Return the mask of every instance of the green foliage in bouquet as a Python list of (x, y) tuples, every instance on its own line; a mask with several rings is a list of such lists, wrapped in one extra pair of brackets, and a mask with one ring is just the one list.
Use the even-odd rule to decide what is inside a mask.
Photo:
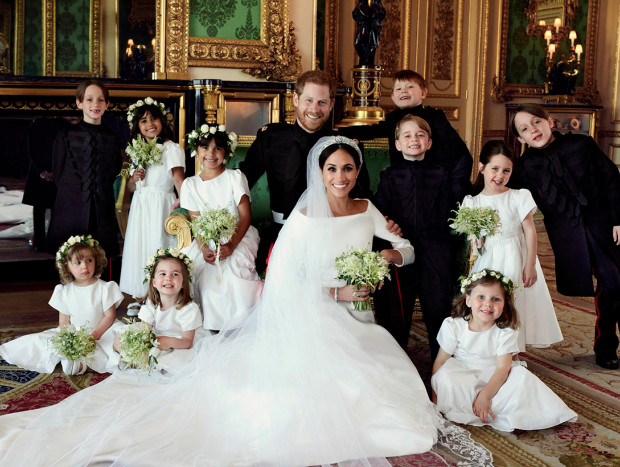
[[(364, 249), (350, 249), (336, 258), (335, 263), (337, 274), (337, 279), (345, 280), (350, 285), (355, 285), (357, 290), (366, 284), (373, 293), (376, 288), (376, 286), (386, 278), (391, 279), (387, 261), (383, 258), (379, 252), (375, 252)], [(356, 310), (370, 310), (370, 300), (366, 301), (356, 301), (354, 304)]]
[(83, 327), (78, 329), (72, 324), (61, 327), (58, 333), (49, 339), (49, 344), (57, 355), (72, 360), (76, 360), (83, 358), (90, 360), (96, 348), (96, 343), (91, 334), (93, 329)]

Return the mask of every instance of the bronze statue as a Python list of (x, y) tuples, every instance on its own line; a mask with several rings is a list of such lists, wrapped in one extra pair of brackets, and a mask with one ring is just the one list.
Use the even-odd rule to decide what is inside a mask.
[(375, 67), (374, 59), (379, 43), (382, 26), (381, 22), (385, 19), (386, 11), (380, 0), (374, 0), (370, 6), (367, 0), (359, 0), (352, 14), (353, 18), (356, 22), (355, 48), (359, 57), (359, 62), (358, 66), (364, 66)]

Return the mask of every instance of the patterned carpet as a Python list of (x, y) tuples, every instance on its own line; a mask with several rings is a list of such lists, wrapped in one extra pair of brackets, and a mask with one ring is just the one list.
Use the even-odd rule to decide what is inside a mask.
[[(539, 256), (565, 340), (546, 349), (530, 349), (520, 357), (526, 361), (529, 369), (537, 375), (573, 409), (580, 415), (577, 422), (564, 424), (554, 428), (536, 431), (499, 432), (487, 427), (465, 427), (475, 440), (487, 447), (493, 454), (495, 466), (620, 466), (620, 371), (607, 371), (595, 366), (592, 347), (595, 321), (594, 304), (592, 298), (579, 298), (560, 296), (555, 290), (553, 255), (540, 219), (535, 218), (539, 234)], [(40, 374), (19, 369), (0, 360), (0, 415), (54, 404), (75, 392), (103, 380), (107, 376), (90, 373), (79, 376), (65, 376), (58, 369), (50, 375)], [(54, 326), (57, 315), (40, 305), (48, 300), (54, 284), (40, 284), (32, 287), (26, 285), (9, 289), (0, 289), (3, 298), (23, 304), (23, 310), (15, 310), (10, 316), (0, 310), (0, 343), (17, 336)], [(420, 314), (415, 312), (408, 352), (426, 383), (430, 380), (431, 366), (426, 333)], [(420, 455), (389, 459), (393, 466), (401, 467), (446, 465), (433, 452)], [(456, 465), (450, 453), (438, 448), (437, 453), (450, 465)]]

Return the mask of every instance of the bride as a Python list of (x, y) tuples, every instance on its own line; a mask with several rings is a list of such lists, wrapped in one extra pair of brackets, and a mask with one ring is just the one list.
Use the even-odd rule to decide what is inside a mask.
[(250, 465), (296, 466), (338, 463), (349, 465), (391, 465), (384, 458), (430, 451), (440, 437), (452, 450), (465, 451), (480, 464), (491, 463), (489, 451), (469, 439), (465, 431), (443, 421), (429, 400), (423, 384), (413, 364), (389, 334), (361, 312), (355, 312), (351, 302), (369, 299), (366, 287), (358, 291), (335, 279), (334, 259), (347, 248), (369, 248), (373, 235), (389, 240), (395, 248), (380, 252), (389, 261), (399, 265), (412, 262), (415, 254), (409, 242), (386, 231), (384, 218), (369, 201), (348, 197), (361, 167), (361, 153), (355, 142), (341, 136), (321, 137), (308, 156), (307, 175), (308, 187), (284, 227), (273, 250), (262, 299), (244, 322), (201, 341), (195, 348), (193, 359), (175, 376), (116, 373), (102, 383), (79, 392), (54, 407), (0, 417), (0, 465)]

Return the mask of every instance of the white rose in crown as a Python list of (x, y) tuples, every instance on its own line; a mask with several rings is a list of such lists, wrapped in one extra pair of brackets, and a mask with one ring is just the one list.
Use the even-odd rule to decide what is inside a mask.
[(80, 238), (78, 237), (80, 236), (73, 236), (68, 239), (68, 244), (71, 246), (78, 242)]
[(138, 100), (136, 104), (136, 106), (139, 106), (137, 107), (144, 105), (144, 104), (143, 100)]
[(208, 132), (208, 125), (204, 124), (200, 127), (201, 132), (205, 133)]
[(146, 97), (144, 100), (144, 102), (148, 105), (152, 105), (153, 103), (153, 99), (150, 97)]
[(209, 133), (214, 134), (215, 134), (217, 130), (216, 127), (210, 127), (209, 129)]
[(218, 131), (223, 132), (225, 131), (225, 126), (223, 125), (219, 125), (217, 129)]

